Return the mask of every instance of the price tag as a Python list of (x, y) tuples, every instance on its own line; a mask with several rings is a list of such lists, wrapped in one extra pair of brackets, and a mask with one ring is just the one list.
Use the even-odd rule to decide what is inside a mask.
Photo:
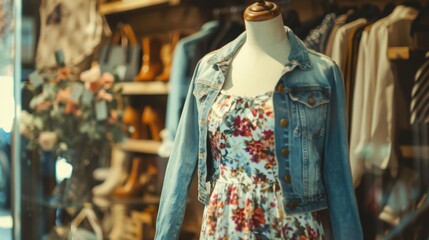
[(36, 88), (41, 85), (43, 84), (43, 80), (39, 73), (36, 71), (32, 72), (29, 76), (29, 78), (34, 87)]
[(96, 114), (96, 118), (98, 121), (102, 121), (107, 119), (108, 115), (107, 110), (107, 106), (106, 101), (97, 101), (95, 106)]
[(75, 102), (79, 102), (78, 101), (84, 90), (84, 86), (82, 84), (76, 83), (74, 85), (73, 83), (71, 97)]

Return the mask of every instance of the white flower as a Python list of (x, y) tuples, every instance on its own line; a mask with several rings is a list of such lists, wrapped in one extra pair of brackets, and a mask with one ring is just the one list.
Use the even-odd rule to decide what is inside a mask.
[(66, 143), (62, 142), (59, 144), (59, 149), (64, 152), (67, 151), (68, 147)]
[(81, 73), (80, 78), (82, 81), (90, 83), (96, 81), (100, 78), (101, 74), (101, 70), (99, 65), (98, 64), (94, 64), (90, 69), (85, 71)]

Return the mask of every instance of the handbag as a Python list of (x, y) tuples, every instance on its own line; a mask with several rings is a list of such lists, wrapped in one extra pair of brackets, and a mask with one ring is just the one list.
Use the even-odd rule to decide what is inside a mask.
[(99, 64), (102, 72), (109, 72), (118, 76), (120, 81), (132, 81), (137, 74), (139, 70), (141, 63), (141, 47), (138, 43), (134, 32), (132, 28), (129, 24), (120, 24), (117, 32), (113, 36), (110, 42), (106, 45), (102, 47), (100, 54)]

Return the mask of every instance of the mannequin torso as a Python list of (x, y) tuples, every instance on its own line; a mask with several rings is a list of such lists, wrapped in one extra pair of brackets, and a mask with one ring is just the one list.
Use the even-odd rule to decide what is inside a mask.
[(289, 41), (285, 32), (281, 15), (272, 19), (264, 21), (245, 21), (246, 31), (246, 41), (233, 58), (226, 79), (223, 89), (232, 94), (247, 96), (253, 96), (273, 90), (275, 86), (282, 74), (282, 70), (290, 52), (290, 46)]

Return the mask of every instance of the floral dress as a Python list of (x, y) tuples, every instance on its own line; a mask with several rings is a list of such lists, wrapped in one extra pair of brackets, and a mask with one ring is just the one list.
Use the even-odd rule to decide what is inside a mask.
[(218, 240), (283, 239), (325, 239), (322, 223), (317, 213), (307, 213), (288, 215), (283, 211), (282, 194), (277, 176), (277, 164), (274, 152), (274, 115), (272, 103), (272, 92), (270, 92), (252, 97), (245, 97), (229, 94), (223, 90), (218, 96), (209, 114), (209, 137), (213, 154), (216, 182), (208, 204), (204, 211), (203, 221), (200, 239)]

